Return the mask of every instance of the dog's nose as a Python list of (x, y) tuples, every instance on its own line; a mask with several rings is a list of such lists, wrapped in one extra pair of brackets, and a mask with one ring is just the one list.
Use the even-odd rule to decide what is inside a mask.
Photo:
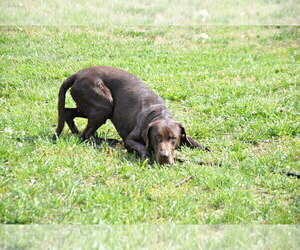
[(165, 150), (162, 150), (160, 153), (160, 157), (163, 158), (168, 158), (170, 156), (169, 151)]

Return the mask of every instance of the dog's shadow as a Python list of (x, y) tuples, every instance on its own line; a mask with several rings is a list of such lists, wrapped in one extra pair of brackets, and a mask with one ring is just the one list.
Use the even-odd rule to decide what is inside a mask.
[[(120, 140), (112, 138), (104, 138), (95, 135), (86, 141), (79, 140), (81, 138), (76, 136), (77, 140), (74, 142), (78, 145), (84, 145), (91, 146), (96, 149), (103, 149), (108, 148), (114, 150), (125, 149), (124, 142)], [(146, 161), (141, 161), (139, 155), (133, 152), (133, 154), (128, 153), (125, 157), (123, 154), (122, 160), (133, 162), (131, 161), (135, 161), (139, 165), (146, 168), (154, 168), (152, 167), (161, 168), (167, 168), (171, 165), (168, 164), (162, 165), (156, 163), (154, 159), (153, 153), (150, 154), (150, 158), (145, 160)], [(74, 136), (69, 137), (57, 139), (53, 140), (53, 137), (48, 136), (38, 137), (34, 136), (32, 137), (14, 137), (17, 141), (24, 142), (35, 143), (42, 138), (47, 141), (51, 142), (55, 144), (61, 139), (65, 140), (70, 140)], [(176, 158), (175, 162), (181, 164), (187, 161), (181, 158)], [(201, 162), (197, 162), (198, 164), (203, 165), (208, 163)], [(211, 165), (220, 165), (214, 163)], [(181, 150), (181, 147), (176, 150)]]

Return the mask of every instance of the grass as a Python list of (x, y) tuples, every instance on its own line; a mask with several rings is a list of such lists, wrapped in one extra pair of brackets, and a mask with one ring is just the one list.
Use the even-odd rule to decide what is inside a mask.
[[(0, 222), (13, 224), (44, 223), (96, 224), (100, 223), (119, 224), (175, 222), (185, 224), (299, 224), (300, 214), (299, 180), (275, 173), (284, 170), (299, 172), (299, 69), (299, 27), (259, 27), (189, 26), (169, 27), (165, 26), (103, 27), (52, 27), (2, 26), (0, 34), (1, 48), (0, 113)], [(83, 68), (91, 65), (108, 65), (122, 68), (138, 76), (165, 99), (177, 120), (184, 124), (188, 134), (212, 148), (212, 153), (184, 148), (176, 154), (188, 161), (169, 166), (147, 165), (121, 147), (114, 150), (105, 145), (96, 149), (92, 143), (83, 144), (66, 129), (59, 142), (53, 143), (50, 139), (54, 132), (57, 116), (56, 110), (58, 89), (65, 78)], [(109, 138), (119, 138), (111, 123), (107, 123), (99, 131), (99, 135)], [(202, 166), (195, 164), (192, 160), (223, 162), (223, 167)], [(16, 137), (35, 138), (35, 141), (17, 141)], [(191, 175), (195, 177), (181, 185), (176, 185)], [(85, 120), (78, 119), (79, 128), (84, 128)], [(202, 40), (200, 33), (207, 33), (210, 39)], [(67, 102), (68, 106), (74, 105), (69, 96)]]
[(67, 0), (63, 1), (57, 0), (29, 0), (25, 1), (15, 0), (1, 0), (0, 5), (1, 9), (0, 24), (9, 25), (89, 25), (135, 25), (197, 25), (201, 24), (244, 25), (297, 25), (299, 22), (299, 16), (300, 6), (299, 1), (289, 0), (258, 0), (254, 1), (244, 0), (204, 0), (200, 1), (188, 0), (179, 1), (147, 0), (140, 1), (136, 0), (126, 1), (113, 0), (109, 1), (95, 0), (87, 2), (83, 0)]
[(156, 225), (137, 224), (129, 226), (125, 225), (1, 225), (0, 232), (1, 247), (4, 249), (39, 249), (42, 242), (43, 248), (60, 249), (100, 249), (104, 248), (115, 249), (218, 249), (256, 249), (266, 247), (273, 249), (296, 249), (299, 244), (299, 226), (295, 225), (253, 225), (249, 226), (239, 225), (230, 225), (226, 226), (220, 225), (202, 225), (204, 226), (186, 225), (162, 224)]

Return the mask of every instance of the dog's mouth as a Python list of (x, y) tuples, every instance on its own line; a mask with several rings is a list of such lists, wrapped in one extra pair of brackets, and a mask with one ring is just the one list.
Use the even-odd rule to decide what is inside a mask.
[(175, 158), (173, 157), (166, 157), (156, 156), (156, 159), (155, 159), (157, 163), (162, 165), (165, 164), (173, 164), (175, 162)]

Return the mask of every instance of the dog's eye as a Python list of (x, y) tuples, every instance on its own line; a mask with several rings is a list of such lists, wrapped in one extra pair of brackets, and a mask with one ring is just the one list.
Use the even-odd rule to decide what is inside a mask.
[(155, 138), (157, 142), (160, 142), (158, 143), (162, 142), (162, 136), (156, 136), (156, 138)]
[(176, 137), (170, 137), (169, 140), (173, 143), (177, 142), (176, 141)]

